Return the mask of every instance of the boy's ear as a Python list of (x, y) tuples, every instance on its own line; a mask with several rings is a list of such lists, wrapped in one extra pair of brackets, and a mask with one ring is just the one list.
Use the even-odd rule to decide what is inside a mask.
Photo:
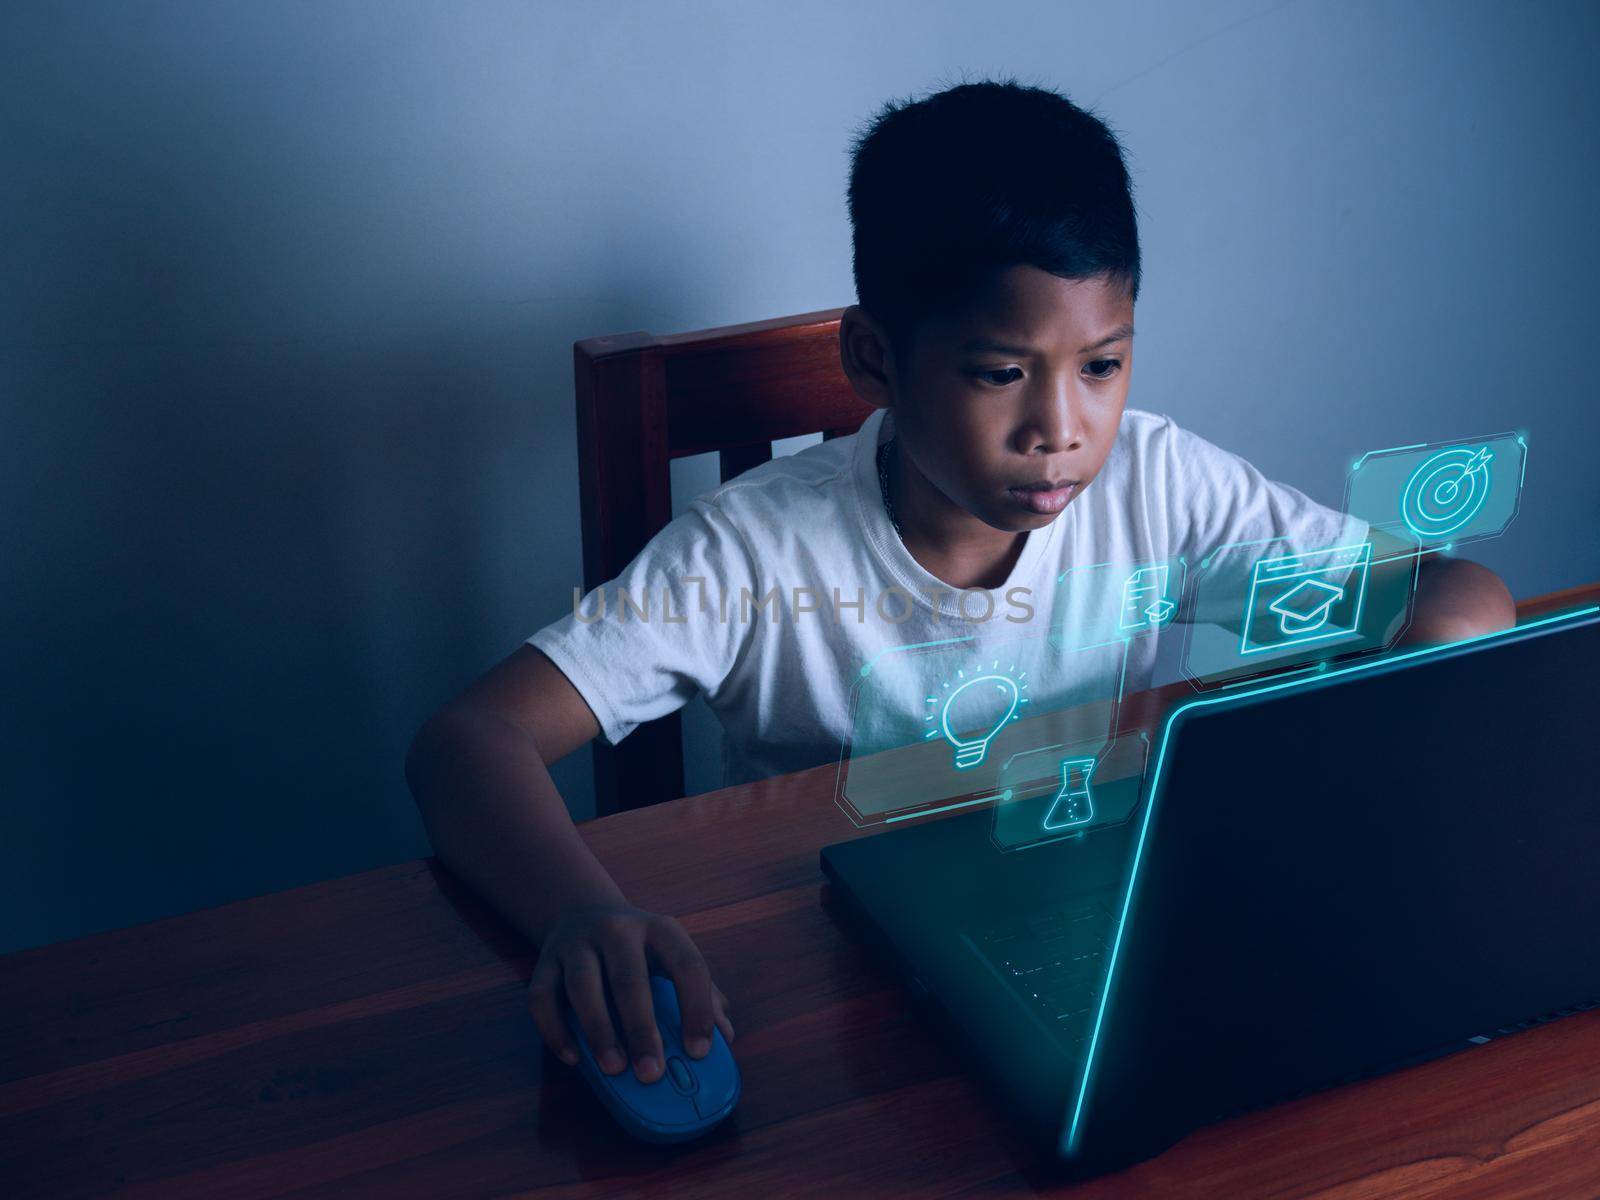
[(888, 337), (880, 324), (858, 304), (846, 308), (841, 316), (839, 333), (841, 365), (857, 396), (866, 403), (878, 408), (892, 407), (896, 386), (894, 367)]

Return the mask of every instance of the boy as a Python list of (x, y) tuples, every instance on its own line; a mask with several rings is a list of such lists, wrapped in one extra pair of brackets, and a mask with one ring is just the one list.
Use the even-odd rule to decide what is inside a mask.
[[(962, 85), (909, 105), (888, 105), (855, 144), (849, 190), (858, 301), (841, 318), (840, 360), (857, 394), (877, 409), (858, 433), (764, 465), (692, 502), (603, 593), (546, 628), (431, 718), (407, 754), (407, 775), (437, 854), (542, 947), (529, 987), (532, 1015), (551, 1050), (569, 1064), (578, 1058), (557, 1006), (567, 995), (603, 1070), (654, 1081), (664, 1069), (646, 981), (652, 968), (675, 979), (689, 1054), (705, 1054), (713, 1023), (732, 1040), (727, 1000), (679, 922), (633, 908), (578, 835), (546, 768), (601, 733), (611, 742), (703, 691), (727, 730), (730, 782), (810, 766), (836, 753), (848, 730), (847, 689), (859, 665), (893, 647), (958, 636), (1015, 637), (1019, 626), (994, 617), (1022, 609), (1047, 626), (1055, 577), (1072, 565), (1200, 557), (1221, 544), (1276, 536), (1295, 546), (1337, 545), (1346, 519), (1154, 414), (1126, 410), (1140, 269), (1134, 205), (1119, 143), (1100, 121), (1055, 93), (1006, 81)], [(1447, 641), (1512, 625), (1515, 605), (1497, 576), (1471, 563), (1433, 558), (1422, 564), (1410, 639)], [(1149, 683), (1149, 661), (1129, 665), (1128, 691)], [(623, 1027), (614, 1029), (604, 999), (609, 986)]]

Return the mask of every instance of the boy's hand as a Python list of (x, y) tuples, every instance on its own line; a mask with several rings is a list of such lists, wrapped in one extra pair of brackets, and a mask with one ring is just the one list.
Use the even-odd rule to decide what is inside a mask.
[[(546, 936), (530, 980), (529, 1003), (534, 1020), (551, 1052), (571, 1066), (578, 1062), (579, 1051), (561, 1015), (560, 1002), (564, 991), (601, 1069), (612, 1076), (625, 1069), (630, 1056), (640, 1082), (654, 1082), (664, 1071), (664, 1057), (649, 987), (651, 968), (673, 980), (680, 1005), (684, 1049), (697, 1059), (709, 1052), (713, 1023), (730, 1043), (735, 1033), (727, 1015), (727, 1000), (711, 979), (705, 960), (678, 920), (629, 906), (574, 909), (559, 917)], [(622, 1028), (619, 1034), (608, 1011), (604, 989), (608, 982)]]

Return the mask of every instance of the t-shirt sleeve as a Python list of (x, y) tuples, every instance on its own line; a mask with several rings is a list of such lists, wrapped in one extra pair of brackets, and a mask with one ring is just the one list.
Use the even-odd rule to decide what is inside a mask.
[(573, 684), (595, 714), (605, 740), (613, 746), (638, 725), (678, 710), (699, 691), (713, 694), (735, 668), (751, 625), (724, 617), (721, 597), (731, 596), (736, 606), (742, 588), (755, 589), (754, 565), (745, 540), (720, 509), (699, 498), (651, 539), (619, 577), (588, 592), (573, 610), (526, 639), (548, 656)]
[[(1165, 441), (1167, 494), (1174, 552), (1185, 559), (1191, 572), (1211, 558), (1214, 577), (1210, 593), (1216, 599), (1240, 589), (1257, 554), (1292, 554), (1359, 543), (1368, 537), (1368, 523), (1318, 503), (1290, 485), (1271, 480), (1248, 461), (1168, 421)], [(1238, 553), (1217, 557), (1216, 552), (1224, 546), (1245, 544)], [(1222, 574), (1240, 573), (1236, 587), (1227, 586)], [(1197, 619), (1216, 619), (1218, 614), (1200, 610)], [(1248, 549), (1249, 544), (1260, 544), (1260, 550)]]

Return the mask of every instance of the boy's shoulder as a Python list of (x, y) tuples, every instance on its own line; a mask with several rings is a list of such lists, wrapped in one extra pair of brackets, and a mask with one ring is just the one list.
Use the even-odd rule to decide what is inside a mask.
[(1138, 439), (1166, 435), (1178, 428), (1170, 417), (1164, 414), (1129, 407), (1124, 409), (1118, 435), (1122, 439)]
[(1157, 470), (1186, 475), (1194, 472), (1209, 473), (1225, 470), (1236, 462), (1235, 457), (1205, 438), (1181, 426), (1169, 415), (1152, 411), (1126, 408), (1107, 465), (1133, 469), (1146, 476)]
[(751, 516), (781, 515), (797, 520), (824, 510), (837, 511), (840, 506), (851, 503), (855, 457), (862, 432), (812, 444), (795, 453), (763, 463), (697, 496), (695, 503), (705, 505), (734, 520)]
[(1110, 452), (1101, 470), (1101, 477), (1148, 480), (1153, 473), (1170, 470), (1173, 457), (1171, 451), (1184, 435), (1170, 417), (1156, 412), (1132, 408), (1125, 408)]

